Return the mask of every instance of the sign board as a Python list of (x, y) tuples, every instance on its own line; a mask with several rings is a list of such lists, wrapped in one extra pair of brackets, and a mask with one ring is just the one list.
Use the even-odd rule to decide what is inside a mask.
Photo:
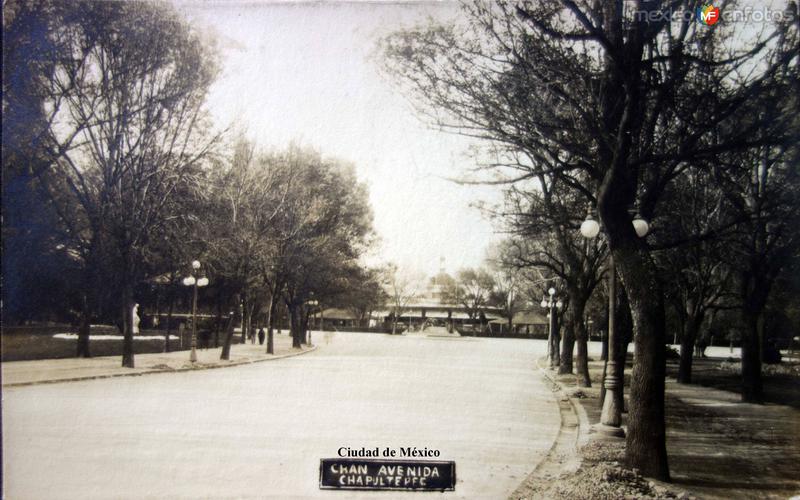
[(423, 461), (350, 459), (337, 458), (333, 459), (320, 459), (320, 489), (389, 490), (454, 491), (456, 479), (455, 461)]

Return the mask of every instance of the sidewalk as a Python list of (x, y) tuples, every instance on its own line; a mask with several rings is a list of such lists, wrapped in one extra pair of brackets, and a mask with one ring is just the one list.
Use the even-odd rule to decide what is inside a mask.
[(667, 445), (673, 484), (690, 491), (700, 498), (718, 499), (773, 498), (785, 499), (800, 494), (800, 410), (785, 405), (771, 404), (760, 405), (741, 403), (738, 393), (694, 385), (679, 384), (673, 379), (667, 379)]
[[(580, 451), (584, 462), (583, 472), (559, 478), (565, 484), (547, 492), (546, 498), (606, 498), (606, 492), (616, 487), (615, 482), (626, 482), (637, 486), (641, 492), (658, 498), (691, 497), (702, 499), (718, 499), (787, 498), (800, 494), (800, 410), (787, 405), (773, 404), (758, 405), (741, 403), (739, 393), (696, 385), (679, 384), (668, 376), (666, 386), (667, 445), (672, 484), (654, 482), (622, 469), (617, 462), (623, 463), (624, 441), (612, 442), (593, 439), (596, 435), (590, 432), (589, 444)], [(574, 375), (549, 375), (570, 396), (570, 400), (584, 409), (591, 425), (599, 421), (599, 392), (602, 361), (591, 361), (590, 366), (593, 388), (577, 388)], [(611, 467), (611, 473), (604, 469), (596, 485), (590, 489), (574, 486), (597, 472), (591, 469), (603, 464)], [(631, 375), (629, 365), (626, 369), (626, 383)], [(623, 413), (623, 427), (628, 415)]]
[(204, 350), (197, 349), (197, 363), (189, 362), (189, 350), (166, 353), (140, 354), (135, 355), (135, 368), (122, 368), (120, 356), (112, 356), (89, 358), (72, 358), (6, 362), (2, 363), (2, 387), (7, 387), (94, 379), (202, 369), (220, 368), (284, 358), (312, 351), (316, 348), (305, 346), (300, 350), (291, 348), (291, 338), (287, 335), (274, 335), (274, 355), (266, 355), (266, 345), (252, 344), (235, 344), (231, 346), (230, 361), (220, 361), (221, 347)]

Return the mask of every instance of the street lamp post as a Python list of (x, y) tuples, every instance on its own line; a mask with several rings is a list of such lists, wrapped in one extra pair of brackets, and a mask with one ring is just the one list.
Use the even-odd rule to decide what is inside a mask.
[[(603, 402), (600, 425), (596, 428), (602, 434), (615, 437), (624, 437), (624, 430), (620, 427), (622, 408), (618, 402), (623, 383), (617, 363), (618, 357), (624, 353), (619, 353), (615, 327), (616, 293), (616, 273), (613, 257), (609, 251), (608, 261), (609, 285), (609, 314), (607, 342), (608, 346), (605, 375), (603, 383), (606, 392)], [(594, 220), (590, 212), (580, 227), (580, 231), (583, 237), (591, 240), (600, 234), (600, 224)], [(640, 238), (646, 236), (649, 230), (649, 225), (638, 213), (633, 219), (632, 224), (636, 233)]]
[[(320, 303), (316, 300), (310, 300), (309, 302), (308, 300), (308, 305), (316, 308), (319, 304)], [(311, 333), (311, 329), (309, 329), (307, 333), (308, 337), (308, 342), (307, 342), (310, 348), (312, 346)], [(316, 323), (316, 316), (317, 312), (315, 310), (314, 315), (315, 321)], [(313, 322), (312, 325), (313, 327)]]
[(197, 304), (198, 288), (206, 286), (209, 282), (208, 278), (204, 277), (197, 278), (193, 275), (199, 272), (201, 265), (198, 260), (194, 260), (192, 263), (193, 274), (188, 276), (183, 279), (183, 285), (193, 287), (192, 320), (192, 331), (190, 347), (191, 347), (190, 356), (190, 362), (195, 363), (197, 359), (196, 347), (197, 343), (196, 314)]
[(548, 356), (550, 361), (550, 369), (557, 367), (559, 363), (559, 340), (557, 332), (556, 315), (556, 309), (562, 307), (563, 303), (555, 298), (556, 290), (552, 287), (548, 289), (549, 298), (545, 297), (539, 305), (543, 308), (547, 308), (549, 312)]

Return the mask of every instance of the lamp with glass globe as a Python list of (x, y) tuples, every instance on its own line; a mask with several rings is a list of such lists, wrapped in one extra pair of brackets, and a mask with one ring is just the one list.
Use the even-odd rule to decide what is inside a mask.
[[(600, 423), (597, 427), (598, 432), (609, 436), (624, 437), (624, 430), (620, 427), (622, 409), (619, 396), (623, 383), (617, 361), (619, 355), (615, 329), (614, 313), (616, 309), (616, 275), (613, 257), (609, 252), (608, 261), (609, 285), (609, 314), (607, 343), (609, 348), (606, 362), (605, 377), (603, 383), (606, 393), (604, 397)], [(580, 232), (583, 237), (590, 239), (597, 237), (601, 231), (601, 226), (593, 217), (590, 211), (580, 227)], [(633, 229), (639, 238), (645, 237), (649, 231), (649, 223), (637, 213), (632, 220)]]
[(558, 367), (559, 361), (559, 340), (557, 332), (556, 319), (556, 309), (563, 308), (563, 302), (555, 297), (556, 293), (555, 288), (550, 287), (548, 291), (549, 297), (544, 297), (540, 304), (543, 309), (548, 309), (549, 326), (548, 341), (548, 355), (551, 369)]
[[(190, 362), (195, 363), (197, 359), (196, 347), (197, 343), (196, 315), (197, 305), (198, 288), (207, 286), (209, 283), (208, 277), (195, 277), (193, 274), (186, 277), (182, 280), (183, 285), (193, 287), (192, 318), (192, 330), (190, 348)], [(193, 260), (191, 264), (194, 274), (198, 273), (201, 267), (201, 263), (197, 260)]]
[[(307, 305), (314, 309), (314, 320), (312, 324), (316, 323), (317, 317), (317, 313), (316, 308), (320, 305), (319, 301), (315, 299), (307, 300)], [(307, 329), (307, 344), (312, 347), (311, 329)]]

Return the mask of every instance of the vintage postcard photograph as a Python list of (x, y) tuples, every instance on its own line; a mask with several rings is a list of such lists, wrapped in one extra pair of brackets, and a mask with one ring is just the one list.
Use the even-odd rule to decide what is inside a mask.
[(2, 398), (2, 496), (6, 499), (541, 499), (800, 499), (800, 17), (797, 0), (3, 0), (1, 360)]

